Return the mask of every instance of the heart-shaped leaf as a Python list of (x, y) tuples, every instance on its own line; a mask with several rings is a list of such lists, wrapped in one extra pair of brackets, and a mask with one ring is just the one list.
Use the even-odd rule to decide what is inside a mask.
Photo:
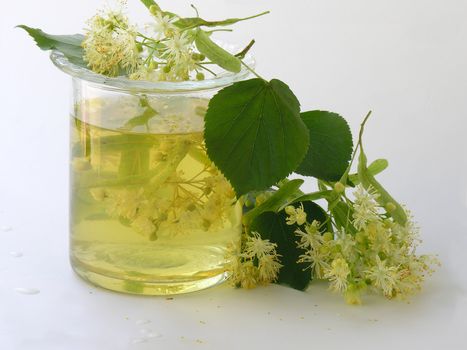
[(261, 79), (253, 79), (239, 82), (223, 89), (211, 99), (205, 119), (205, 137), (208, 154), (211, 159), (232, 184), (238, 196), (253, 190), (263, 190), (273, 185), (293, 172), (301, 162), (308, 148), (309, 133), (307, 128), (300, 117), (298, 100), (286, 84), (278, 80), (268, 82)]

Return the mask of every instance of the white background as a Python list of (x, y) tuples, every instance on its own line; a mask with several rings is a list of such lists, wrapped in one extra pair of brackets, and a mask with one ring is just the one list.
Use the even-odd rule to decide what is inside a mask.
[[(253, 52), (258, 60), (258, 72), (266, 77), (282, 79), (290, 85), (306, 109), (330, 109), (346, 117), (354, 130), (369, 109), (374, 111), (365, 139), (369, 159), (384, 157), (390, 159), (390, 168), (380, 178), (397, 198), (411, 208), (421, 227), (424, 241), (421, 251), (438, 253), (444, 265), (425, 285), (424, 291), (409, 304), (370, 297), (362, 307), (347, 307), (340, 298), (327, 292), (325, 285), (315, 284), (305, 293), (277, 286), (248, 291), (234, 290), (224, 286), (170, 300), (122, 295), (94, 288), (78, 279), (72, 272), (67, 261), (68, 135), (69, 78), (54, 68), (46, 54), (39, 51), (25, 33), (12, 27), (22, 23), (38, 27), (52, 33), (73, 33), (82, 31), (84, 21), (93, 14), (100, 2), (89, 0), (72, 1), (44, 0), (3, 1), (0, 16), (0, 72), (0, 226), (12, 226), (12, 231), (0, 233), (0, 348), (5, 350), (80, 349), (279, 349), (283, 348), (352, 349), (465, 349), (467, 342), (467, 281), (466, 264), (467, 224), (467, 137), (467, 0), (303, 0), (299, 1), (259, 0), (193, 0), (205, 17), (212, 19), (250, 15), (270, 8), (270, 16), (237, 25), (234, 33), (223, 36), (223, 40), (245, 44), (252, 38), (258, 40)], [(186, 15), (192, 14), (188, 1), (160, 0), (161, 6)], [(144, 327), (162, 336), (141, 344), (131, 344)], [(136, 18), (143, 18), (145, 9), (135, 0), (129, 0)], [(16, 287), (40, 288), (40, 295), (25, 295), (15, 292)], [(9, 254), (19, 250), (25, 255), (18, 259)], [(137, 320), (151, 320), (146, 326), (139, 325)]]

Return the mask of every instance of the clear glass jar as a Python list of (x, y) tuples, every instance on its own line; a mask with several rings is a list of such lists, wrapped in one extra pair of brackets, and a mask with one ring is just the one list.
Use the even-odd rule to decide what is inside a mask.
[(51, 58), (55, 65), (73, 78), (73, 99), (71, 115), (70, 220), (70, 255), (73, 268), (79, 276), (96, 285), (116, 291), (148, 295), (165, 295), (183, 293), (199, 290), (215, 285), (227, 279), (231, 255), (240, 249), (242, 209), (229, 183), (207, 157), (203, 140), (204, 117), (210, 98), (220, 89), (248, 76), (246, 69), (237, 74), (223, 73), (215, 78), (202, 81), (150, 83), (119, 78), (107, 78), (72, 64), (59, 52), (52, 52)]

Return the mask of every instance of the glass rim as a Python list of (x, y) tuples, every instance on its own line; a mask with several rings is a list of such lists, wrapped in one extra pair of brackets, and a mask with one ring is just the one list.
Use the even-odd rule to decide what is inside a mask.
[[(75, 64), (69, 61), (64, 54), (54, 49), (49, 56), (53, 64), (63, 72), (75, 78), (100, 85), (107, 89), (121, 91), (144, 92), (171, 92), (175, 93), (180, 92), (209, 90), (224, 87), (245, 79), (252, 73), (242, 64), (241, 71), (237, 73), (229, 72), (224, 70), (216, 76), (211, 78), (199, 81), (182, 81), (178, 82), (160, 81), (155, 82), (136, 80), (132, 80), (126, 77), (109, 77), (96, 73), (91, 70)], [(255, 68), (256, 60), (248, 53), (242, 61), (251, 68)]]

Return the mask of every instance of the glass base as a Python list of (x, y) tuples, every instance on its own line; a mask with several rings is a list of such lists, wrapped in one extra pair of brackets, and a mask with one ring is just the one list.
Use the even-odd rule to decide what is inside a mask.
[(96, 286), (110, 290), (123, 293), (153, 296), (164, 296), (188, 293), (203, 290), (220, 284), (228, 279), (230, 275), (230, 272), (222, 271), (214, 276), (211, 272), (208, 277), (191, 280), (183, 280), (171, 281), (140, 279), (123, 279), (107, 275), (101, 272), (93, 271), (87, 266), (72, 258), (71, 263), (72, 267), (76, 274), (86, 281)]

